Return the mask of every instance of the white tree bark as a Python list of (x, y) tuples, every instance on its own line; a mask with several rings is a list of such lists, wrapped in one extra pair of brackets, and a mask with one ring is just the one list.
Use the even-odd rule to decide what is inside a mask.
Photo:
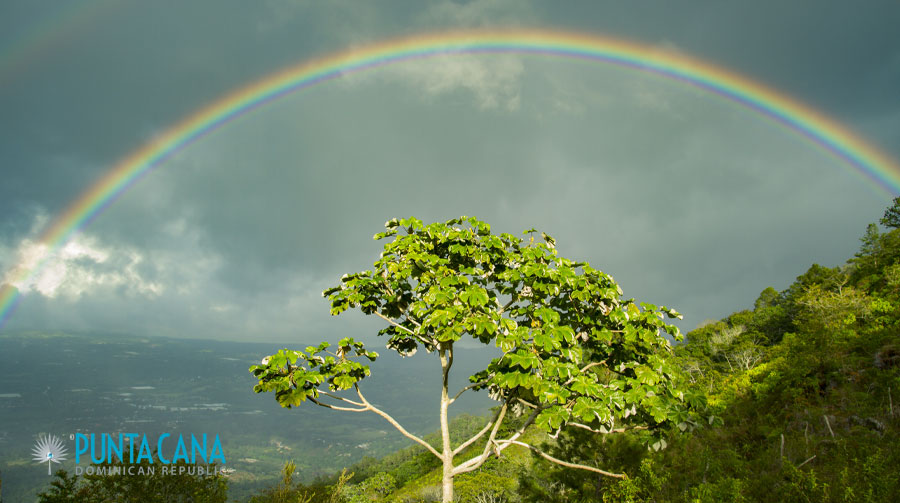
[[(486, 460), (493, 456), (499, 457), (502, 451), (513, 445), (528, 448), (544, 458), (559, 465), (585, 470), (616, 478), (624, 478), (624, 474), (616, 474), (588, 466), (568, 462), (555, 458), (524, 442), (518, 440), (534, 422), (543, 408), (532, 406), (532, 412), (522, 425), (507, 439), (498, 439), (497, 435), (509, 409), (510, 402), (503, 403), (494, 416), (480, 431), (454, 449), (451, 443), (449, 424), (449, 406), (464, 392), (482, 383), (466, 386), (451, 398), (449, 394), (449, 375), (453, 362), (453, 349), (452, 342), (437, 343), (442, 372), (442, 382), (440, 408), (441, 447), (440, 452), (423, 439), (409, 432), (392, 417), (369, 402), (362, 393), (358, 386), (353, 386), (360, 401), (353, 400), (319, 389), (319, 399), (310, 397), (309, 400), (317, 405), (335, 410), (355, 412), (372, 412), (382, 417), (403, 435), (424, 447), (442, 462), (442, 503), (452, 503), (454, 499), (454, 476), (479, 469)], [(483, 437), (488, 434), (486, 444), (480, 453), (454, 467), (454, 458)], [(322, 402), (323, 396), (351, 406), (339, 406)], [(615, 429), (604, 433), (620, 433), (628, 429), (646, 429), (639, 427)], [(584, 425), (574, 423), (570, 425), (596, 431)], [(582, 372), (599, 363), (594, 362), (583, 368)]]
[(449, 377), (449, 372), (453, 362), (452, 343), (441, 342), (439, 349), (439, 353), (442, 370), (442, 384), (440, 408), (440, 422), (442, 442), (442, 453), (441, 457), (443, 469), (442, 482), (442, 503), (451, 503), (454, 497), (453, 484), (453, 463), (454, 451), (451, 445), (448, 418), (448, 408), (451, 401), (448, 391)]

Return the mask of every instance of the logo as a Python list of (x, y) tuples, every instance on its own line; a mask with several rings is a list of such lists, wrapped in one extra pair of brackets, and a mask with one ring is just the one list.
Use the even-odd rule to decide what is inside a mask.
[[(91, 462), (98, 464), (120, 462), (133, 464), (145, 461), (151, 464), (158, 462), (164, 465), (174, 464), (180, 461), (186, 464), (195, 464), (199, 462), (209, 464), (216, 461), (227, 464), (220, 439), (216, 434), (210, 446), (208, 435), (204, 433), (199, 439), (192, 433), (188, 442), (181, 434), (175, 437), (170, 433), (162, 433), (157, 439), (155, 452), (150, 449), (153, 444), (148, 438), (146, 434), (140, 435), (136, 433), (119, 433), (117, 437), (106, 433), (99, 434), (101, 435), (78, 433), (74, 435), (75, 445), (75, 464), (80, 463), (83, 456), (89, 453)], [(176, 445), (172, 451), (172, 444)]]
[[(75, 444), (74, 459), (76, 475), (155, 475), (158, 467), (163, 475), (226, 475), (232, 472), (216, 464), (226, 465), (225, 455), (219, 435), (211, 436), (205, 433), (199, 435), (191, 434), (187, 437), (170, 433), (159, 434), (153, 442), (146, 434), (130, 433), (109, 434), (78, 433), (68, 436)], [(33, 461), (48, 464), (48, 475), (52, 474), (52, 464), (67, 460), (67, 449), (61, 439), (53, 434), (39, 437), (33, 451)]]
[(60, 438), (54, 435), (48, 435), (39, 439), (33, 450), (33, 460), (41, 463), (48, 462), (48, 475), (51, 475), (51, 467), (52, 463), (59, 463), (66, 459), (67, 450), (63, 444)]

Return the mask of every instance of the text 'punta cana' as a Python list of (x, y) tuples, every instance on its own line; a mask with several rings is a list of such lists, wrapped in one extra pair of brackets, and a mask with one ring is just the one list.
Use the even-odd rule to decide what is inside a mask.
[(119, 462), (127, 463), (140, 463), (146, 460), (150, 463), (159, 462), (165, 465), (180, 461), (189, 464), (218, 462), (225, 465), (226, 461), (219, 436), (215, 435), (211, 447), (205, 432), (199, 439), (191, 433), (189, 441), (190, 448), (181, 434), (174, 438), (170, 433), (160, 434), (155, 443), (155, 450), (151, 451), (151, 443), (145, 434), (129, 433), (119, 433), (117, 438), (107, 433), (97, 434), (75, 433), (75, 462), (79, 464), (81, 456), (89, 452), (90, 461), (95, 464)]

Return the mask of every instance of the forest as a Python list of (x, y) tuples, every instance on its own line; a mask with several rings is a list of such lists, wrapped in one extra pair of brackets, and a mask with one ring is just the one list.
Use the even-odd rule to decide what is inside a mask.
[[(645, 502), (785, 501), (789, 502), (892, 501), (900, 494), (898, 419), (900, 405), (892, 401), (900, 386), (900, 203), (897, 197), (881, 219), (865, 228), (858, 251), (842, 265), (812, 265), (782, 292), (766, 287), (750, 309), (739, 310), (720, 320), (704, 322), (670, 347), (667, 361), (674, 369), (665, 384), (648, 377), (646, 384), (689, 390), (690, 399), (681, 421), (644, 419), (648, 428), (606, 428), (601, 421), (560, 429), (523, 429), (527, 414), (512, 417), (496, 429), (497, 439), (525, 431), (516, 438), (540, 450), (514, 445), (496, 455), (487, 455), (478, 468), (455, 476), (455, 502)], [(340, 472), (311, 482), (299, 482), (294, 462), (284, 464), (280, 482), (251, 495), (248, 502), (441, 502), (442, 462), (425, 447), (415, 445), (381, 458), (364, 458)], [(184, 477), (161, 483), (177, 486), (163, 491), (155, 481), (120, 481), (116, 488), (101, 477), (76, 477), (59, 470), (51, 484), (38, 496), (41, 503), (77, 501), (111, 501), (114, 494), (129, 494), (127, 501), (228, 501), (226, 477), (197, 480)], [(488, 418), (460, 414), (449, 425), (456, 445), (480, 431)], [(458, 454), (488, 452), (486, 437), (480, 437)], [(621, 478), (555, 463), (539, 453), (580, 466), (598, 467)], [(437, 432), (423, 439), (438, 450), (442, 440)], [(637, 399), (653, 402), (654, 392)], [(616, 424), (629, 425), (635, 416)], [(591, 372), (609, 372), (596, 367)]]

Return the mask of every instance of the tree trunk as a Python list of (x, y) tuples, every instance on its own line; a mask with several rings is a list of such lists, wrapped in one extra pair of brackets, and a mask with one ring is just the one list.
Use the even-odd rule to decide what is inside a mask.
[(440, 343), (439, 352), (442, 370), (442, 388), (440, 408), (440, 423), (443, 449), (442, 452), (443, 472), (442, 483), (442, 503), (451, 503), (454, 497), (453, 478), (453, 452), (450, 441), (450, 436), (448, 420), (448, 409), (450, 401), (448, 390), (448, 380), (450, 368), (452, 364), (452, 342)]

